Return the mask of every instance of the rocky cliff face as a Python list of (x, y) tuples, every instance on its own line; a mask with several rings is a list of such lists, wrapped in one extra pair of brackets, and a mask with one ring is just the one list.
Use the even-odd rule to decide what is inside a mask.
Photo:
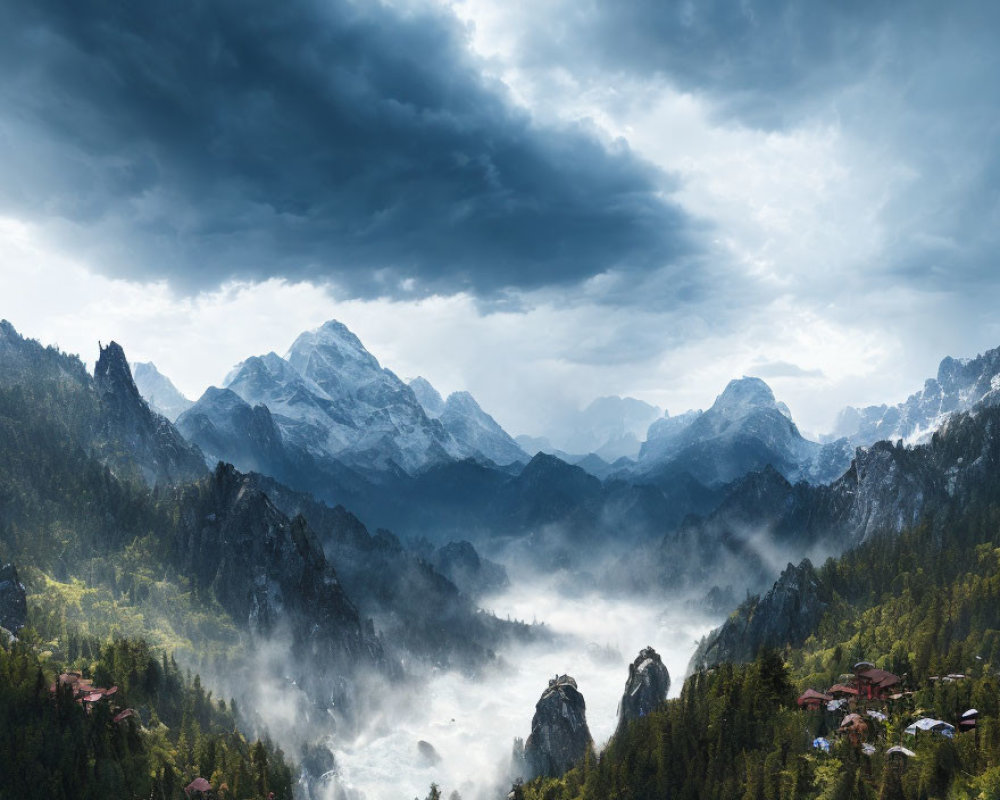
[(666, 700), (671, 684), (670, 675), (659, 654), (651, 647), (643, 648), (636, 658), (630, 665), (628, 678), (618, 710), (619, 721), (615, 736), (623, 732), (631, 722), (652, 712)]
[(525, 742), (523, 751), (524, 767), (527, 773), (521, 777), (528, 779), (539, 776), (559, 777), (584, 757), (593, 743), (586, 719), (585, 702), (575, 680), (566, 674), (552, 679), (537, 704), (531, 727), (531, 733)]
[(100, 403), (100, 417), (97, 434), (97, 446), (101, 457), (114, 467), (135, 469), (149, 485), (160, 483), (175, 483), (196, 479), (206, 473), (202, 455), (196, 447), (187, 442), (168, 420), (152, 411), (137, 389), (122, 348), (114, 341), (106, 347), (101, 347), (100, 356), (95, 366), (94, 380)]
[[(373, 536), (359, 519), (342, 507), (329, 507), (258, 474), (246, 477), (256, 487), (262, 489), (287, 517), (304, 516), (317, 536), (346, 591), (363, 616), (373, 618), (384, 633), (387, 650), (406, 659), (421, 658), (438, 667), (477, 672), (496, 659), (495, 652), (506, 639), (534, 636), (527, 626), (510, 623), (480, 612), (471, 598), (482, 591), (507, 583), (506, 570), (480, 557), (470, 543), (462, 542), (435, 550), (426, 541), (411, 552), (390, 532), (378, 529)], [(468, 582), (460, 590), (454, 581)]]
[(20, 582), (16, 569), (12, 564), (0, 565), (0, 627), (17, 634), (27, 623), (27, 608), (25, 588)]
[(344, 700), (338, 680), (359, 668), (386, 667), (382, 643), (375, 635), (370, 622), (363, 625), (357, 610), (344, 591), (315, 534), (301, 516), (291, 519), (281, 513), (264, 493), (254, 488), (249, 479), (230, 465), (220, 464), (210, 478), (182, 490), (180, 507), (184, 511), (177, 525), (175, 547), (182, 570), (200, 586), (209, 587), (228, 613), (258, 636), (291, 635), (300, 681), (319, 701), (327, 700), (342, 705)]
[(781, 648), (786, 645), (800, 645), (815, 628), (827, 607), (827, 602), (822, 598), (818, 579), (812, 564), (806, 559), (797, 566), (789, 564), (770, 590), (761, 598), (753, 598), (747, 602), (719, 628), (710, 633), (700, 644), (691, 661), (691, 669), (703, 669), (726, 661), (737, 662), (751, 660), (761, 647)]
[(209, 387), (197, 402), (177, 418), (176, 427), (190, 441), (198, 445), (211, 468), (219, 461), (230, 462), (243, 471), (257, 471), (280, 477), (286, 469), (285, 462), (287, 458), (282, 437), (267, 407), (262, 405), (252, 407), (231, 390)]

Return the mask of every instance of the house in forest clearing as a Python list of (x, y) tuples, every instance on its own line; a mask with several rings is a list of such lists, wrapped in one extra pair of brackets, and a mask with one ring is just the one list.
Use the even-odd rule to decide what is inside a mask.
[(826, 703), (833, 699), (830, 695), (822, 693), (812, 689), (807, 689), (797, 700), (797, 707), (808, 710), (819, 710)]
[(869, 662), (862, 661), (854, 665), (855, 683), (859, 698), (870, 700), (885, 700), (892, 693), (896, 691), (901, 683), (901, 678), (893, 673), (879, 669)]

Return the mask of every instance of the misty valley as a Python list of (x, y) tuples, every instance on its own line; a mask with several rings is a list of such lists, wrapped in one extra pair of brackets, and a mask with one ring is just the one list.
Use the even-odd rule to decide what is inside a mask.
[(806, 439), (763, 379), (734, 378), (708, 408), (674, 416), (630, 398), (600, 398), (544, 440), (510, 436), (467, 392), (442, 397), (425, 378), (405, 382), (381, 365), (346, 326), (333, 321), (298, 337), (285, 355), (250, 356), (192, 402), (150, 363), (130, 363), (118, 343), (100, 344), (94, 366), (0, 325), (0, 796), (7, 797), (464, 798), (804, 797), (989, 797), (1000, 780), (1000, 507), (1000, 348), (966, 361), (945, 357), (935, 378), (901, 404), (845, 409), (829, 436)]

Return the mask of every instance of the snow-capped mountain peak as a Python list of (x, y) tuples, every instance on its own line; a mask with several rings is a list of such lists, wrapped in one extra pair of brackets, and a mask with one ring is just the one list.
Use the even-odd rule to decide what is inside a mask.
[(856, 446), (869, 445), (880, 440), (896, 441), (900, 439), (909, 444), (917, 444), (925, 441), (955, 413), (969, 410), (980, 403), (996, 403), (1000, 398), (997, 387), (1000, 383), (1000, 348), (996, 348), (971, 359), (944, 358), (940, 363), (936, 378), (927, 379), (922, 389), (896, 405), (881, 405), (862, 408), (846, 407), (838, 416), (833, 436), (845, 436)]

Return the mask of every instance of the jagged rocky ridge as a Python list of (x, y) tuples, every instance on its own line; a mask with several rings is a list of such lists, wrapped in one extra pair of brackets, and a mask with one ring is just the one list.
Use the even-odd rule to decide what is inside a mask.
[(335, 564), (348, 595), (355, 600), (365, 616), (373, 618), (383, 633), (387, 651), (398, 657), (420, 657), (439, 667), (452, 667), (475, 672), (496, 659), (495, 649), (510, 638), (529, 638), (538, 634), (526, 625), (501, 620), (478, 609), (473, 598), (507, 581), (504, 569), (481, 558), (468, 542), (457, 542), (428, 552), (423, 548), (408, 550), (393, 533), (380, 528), (373, 536), (358, 518), (340, 506), (331, 508), (302, 493), (287, 488), (264, 476), (250, 475), (248, 481), (267, 494), (286, 515), (305, 517), (331, 563)]
[(100, 348), (100, 356), (95, 366), (94, 383), (100, 402), (100, 415), (98, 433), (98, 447), (106, 460), (133, 465), (148, 484), (173, 483), (196, 479), (205, 473), (204, 459), (197, 447), (189, 443), (166, 418), (152, 411), (139, 394), (121, 346), (112, 341), (108, 346)]
[(53, 430), (62, 429), (63, 435), (79, 443), (84, 452), (98, 458), (120, 476), (141, 479), (149, 485), (170, 483), (198, 478), (207, 472), (200, 451), (186, 440), (165, 418), (151, 411), (136, 389), (128, 363), (120, 346), (114, 342), (102, 348), (92, 379), (79, 360), (20, 336), (9, 322), (0, 320), (0, 379), (7, 390), (20, 392), (24, 402), (30, 402), (40, 382), (45, 381), (58, 401), (65, 404), (64, 419), (53, 419)]
[(453, 392), (445, 401), (433, 386), (424, 377), (417, 377), (408, 383), (428, 417), (438, 419), (467, 456), (483, 457), (499, 465), (505, 465), (526, 462), (528, 457), (518, 443), (488, 414), (478, 404), (469, 392)]
[(288, 626), (297, 647), (334, 668), (345, 670), (359, 664), (376, 665), (383, 659), (382, 646), (369, 624), (364, 630), (356, 608), (347, 597), (314, 532), (303, 517), (287, 518), (248, 478), (230, 465), (220, 463), (212, 476), (199, 483), (178, 489), (179, 517), (175, 533), (182, 572), (194, 577), (199, 585), (208, 586), (225, 609), (255, 634), (269, 637), (281, 626)]
[(861, 408), (847, 407), (838, 416), (832, 437), (846, 437), (853, 446), (865, 446), (880, 440), (896, 441), (900, 439), (909, 444), (925, 442), (953, 414), (969, 410), (980, 404), (995, 404), (1000, 401), (1000, 348), (995, 348), (971, 359), (944, 358), (940, 363), (936, 378), (929, 378), (922, 389), (896, 405), (878, 405)]
[[(0, 450), (7, 459), (3, 470), (11, 478), (0, 486), (0, 544), (13, 553), (34, 557), (30, 566), (68, 573), (75, 561), (96, 556), (101, 563), (121, 558), (118, 549), (142, 536), (149, 558), (189, 580), (195, 589), (218, 602), (240, 629), (259, 637), (285, 636), (300, 655), (304, 685), (330, 668), (347, 677), (355, 668), (393, 670), (369, 622), (365, 627), (305, 519), (290, 519), (233, 467), (221, 464), (210, 474), (199, 451), (187, 443), (166, 419), (152, 413), (137, 391), (122, 349), (115, 342), (103, 348), (92, 379), (78, 360), (24, 339), (8, 325), (0, 327)], [(79, 541), (54, 539), (41, 548), (30, 538), (12, 535), (13, 525), (74, 532)], [(335, 699), (342, 706), (347, 689), (317, 678), (309, 687), (318, 701)], [(61, 549), (69, 558), (49, 561)], [(152, 493), (137, 477), (158, 486)]]
[(916, 522), (927, 510), (961, 499), (996, 460), (997, 437), (991, 422), (994, 409), (980, 406), (974, 414), (954, 417), (926, 444), (914, 447), (882, 442), (858, 450), (848, 470), (830, 485), (791, 484), (770, 465), (729, 485), (716, 509), (703, 517), (690, 517), (664, 537), (652, 559), (644, 553), (624, 561), (614, 571), (639, 576), (670, 586), (736, 582), (758, 592), (768, 586), (787, 560), (809, 554), (819, 557), (835, 555), (882, 532), (894, 533)]
[(823, 596), (815, 570), (809, 560), (805, 559), (797, 567), (789, 563), (772, 587), (763, 597), (753, 596), (743, 603), (726, 622), (703, 639), (692, 657), (689, 672), (727, 662), (751, 661), (761, 647), (780, 648), (786, 645), (799, 645), (814, 631), (829, 603)]
[(288, 443), (319, 459), (333, 458), (356, 469), (410, 473), (432, 464), (461, 457), (465, 454), (439, 421), (428, 417), (411, 389), (388, 369), (383, 369), (352, 332), (340, 323), (332, 320), (316, 330), (300, 334), (283, 359), (275, 353), (247, 359), (226, 378), (226, 386), (250, 404), (267, 406)]
[(615, 735), (620, 735), (632, 721), (647, 715), (666, 701), (671, 683), (670, 675), (659, 654), (651, 647), (647, 646), (641, 650), (629, 667), (628, 679), (618, 709), (619, 720)]
[[(800, 544), (825, 540), (834, 554), (881, 537), (897, 535), (902, 529), (923, 523), (934, 525), (978, 501), (993, 499), (1000, 488), (1000, 408), (981, 404), (972, 412), (952, 416), (927, 444), (911, 447), (883, 442), (859, 451), (851, 470), (840, 480), (827, 487), (775, 486), (778, 502), (771, 505), (771, 526)], [(816, 574), (808, 560), (797, 567), (789, 566), (765, 597), (752, 597), (719, 629), (706, 638), (692, 662), (693, 667), (709, 666), (724, 660), (751, 658), (762, 644), (777, 647), (800, 644), (818, 622), (829, 599), (816, 580)], [(716, 519), (715, 535), (726, 528), (721, 519)], [(709, 535), (704, 527), (692, 535)]]

